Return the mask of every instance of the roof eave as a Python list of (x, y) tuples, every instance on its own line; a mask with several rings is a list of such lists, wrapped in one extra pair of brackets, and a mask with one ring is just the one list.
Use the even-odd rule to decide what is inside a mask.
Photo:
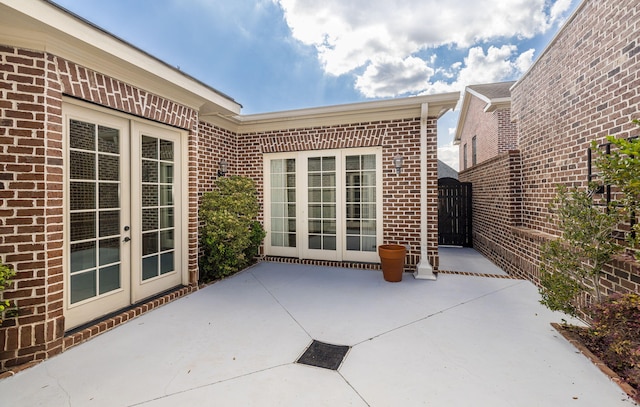
[(132, 85), (149, 91), (159, 96), (169, 98), (201, 112), (219, 112), (223, 114), (240, 114), (241, 105), (228, 96), (207, 85), (72, 13), (48, 1), (3, 0), (0, 4), (0, 43), (53, 54)]

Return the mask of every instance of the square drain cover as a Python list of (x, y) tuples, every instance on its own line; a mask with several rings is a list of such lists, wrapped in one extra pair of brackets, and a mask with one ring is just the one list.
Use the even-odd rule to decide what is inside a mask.
[(338, 369), (350, 347), (346, 346), (334, 345), (321, 342), (314, 340), (301, 357), (298, 359), (297, 363), (334, 370)]

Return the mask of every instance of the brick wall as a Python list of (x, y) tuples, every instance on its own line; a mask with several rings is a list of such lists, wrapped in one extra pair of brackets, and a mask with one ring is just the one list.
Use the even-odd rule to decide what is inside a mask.
[[(408, 269), (415, 268), (420, 256), (420, 162), (420, 118), (400, 120), (368, 122), (345, 125), (329, 126), (243, 134), (238, 135), (237, 174), (250, 177), (256, 180), (261, 204), (263, 195), (263, 168), (262, 153), (383, 146), (383, 195), (384, 225), (383, 238), (385, 243), (396, 244), (409, 244), (411, 249), (407, 259)], [(426, 216), (429, 226), (429, 242), (428, 253), (431, 264), (437, 264), (437, 148), (436, 143), (437, 119), (428, 119), (427, 125), (430, 142), (428, 146), (428, 201), (432, 204)], [(396, 176), (392, 160), (398, 154), (404, 155), (404, 168), (401, 177)]]
[[(538, 268), (541, 244), (559, 234), (547, 205), (556, 193), (556, 185), (587, 186), (587, 150), (592, 140), (603, 141), (607, 134), (625, 137), (640, 135), (630, 120), (640, 118), (640, 45), (636, 30), (640, 22), (640, 3), (632, 0), (586, 1), (532, 68), (513, 88), (511, 114), (517, 125), (520, 162), (515, 162), (513, 152), (460, 174), (460, 180), (474, 182), (474, 246), (510, 273), (539, 282)], [(614, 292), (640, 292), (640, 270), (637, 263), (621, 257), (607, 266), (601, 284), (606, 294)], [(519, 196), (510, 212), (519, 215), (520, 221), (511, 221), (498, 209), (501, 201)], [(511, 184), (517, 167), (521, 167), (521, 182), (514, 184), (516, 191), (507, 191), (499, 180), (509, 172)], [(483, 193), (494, 189), (496, 194)]]
[(462, 132), (460, 136), (460, 168), (464, 171), (464, 145), (466, 145), (467, 157), (467, 168), (473, 167), (473, 137), (476, 136), (476, 164), (480, 164), (502, 153), (517, 149), (517, 131), (516, 127), (511, 120), (511, 110), (508, 108), (499, 109), (492, 112), (485, 112), (486, 102), (474, 95), (467, 92), (464, 96), (470, 98), (470, 100), (464, 123), (461, 123)]
[[(0, 331), (0, 371), (57, 354), (64, 349), (116, 325), (127, 318), (119, 317), (103, 327), (94, 327), (71, 339), (63, 340), (64, 329), (63, 302), (63, 203), (64, 169), (62, 122), (62, 98), (64, 94), (131, 114), (189, 130), (188, 151), (192, 159), (197, 153), (197, 112), (59, 58), (45, 53), (0, 46), (0, 257), (3, 262), (13, 267), (17, 273), (13, 287), (4, 292), (4, 298), (15, 301), (20, 310), (19, 317), (5, 321)], [(195, 283), (197, 279), (197, 209), (197, 164), (189, 165), (189, 254), (190, 280)], [(144, 306), (144, 310), (154, 308), (154, 303)]]

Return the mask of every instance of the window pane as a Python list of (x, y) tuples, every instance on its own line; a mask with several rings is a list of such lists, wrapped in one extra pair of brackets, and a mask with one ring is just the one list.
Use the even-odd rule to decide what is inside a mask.
[(362, 156), (362, 164), (361, 168), (364, 170), (368, 170), (375, 169), (376, 167), (376, 156), (372, 154), (373, 155), (366, 155)]
[(329, 203), (336, 202), (336, 193), (335, 189), (331, 188), (333, 189), (324, 189), (322, 192), (322, 202), (326, 203), (328, 202)]
[(143, 242), (142, 254), (144, 255), (153, 254), (158, 252), (158, 232), (147, 232), (149, 233), (144, 233), (142, 238)]
[(70, 208), (72, 211), (79, 210), (87, 210), (96, 208), (96, 200), (95, 193), (96, 185), (92, 182), (70, 182)]
[(70, 147), (74, 149), (78, 149), (91, 151), (95, 151), (95, 125), (93, 124), (74, 120), (70, 120), (70, 127), (69, 131), (70, 141)]
[(158, 221), (158, 209), (154, 208), (148, 209), (142, 209), (142, 231), (146, 231), (158, 229), (159, 226)]
[(352, 235), (359, 235), (361, 230), (361, 222), (357, 220), (351, 220), (347, 221), (347, 231), (346, 229), (347, 234)]
[(322, 167), (321, 162), (321, 158), (317, 157), (315, 158), (309, 158), (308, 161), (308, 171), (313, 172), (311, 171), (318, 172), (316, 171), (321, 171)]
[(157, 161), (142, 160), (142, 182), (150, 183), (154, 183), (158, 182), (158, 165)]
[(377, 246), (376, 237), (369, 236), (365, 236), (363, 237), (362, 238), (362, 245), (361, 250), (363, 251), (372, 252), (376, 252), (377, 250)]
[(99, 164), (99, 179), (109, 181), (119, 181), (119, 157), (115, 156), (111, 156), (100, 154), (98, 158)]
[(322, 247), (322, 236), (318, 235), (309, 235), (309, 249), (321, 249)]
[(272, 160), (270, 161), (271, 173), (282, 173), (283, 171), (283, 167), (284, 165), (283, 160)]
[(322, 178), (320, 174), (309, 174), (308, 177), (308, 186), (312, 188), (316, 188), (321, 187), (322, 183)]
[(271, 174), (271, 187), (274, 188), (279, 187), (281, 188), (285, 186), (285, 176), (281, 174)]
[(322, 217), (326, 219), (329, 218), (335, 219), (336, 217), (336, 206), (334, 205), (326, 205), (326, 204), (322, 206)]
[(116, 263), (120, 261), (120, 238), (112, 238), (110, 239), (106, 239), (100, 240), (99, 245), (99, 265), (101, 266), (113, 263)]
[(336, 250), (336, 237), (334, 236), (324, 236), (323, 239), (323, 249), (326, 250)]
[(96, 244), (95, 241), (71, 244), (71, 273), (72, 273), (96, 267)]
[[(119, 211), (108, 211), (104, 212), (99, 212), (99, 237), (106, 237), (110, 236), (119, 235), (120, 225)], [(119, 236), (113, 239), (119, 242)]]
[(309, 220), (308, 223), (309, 233), (321, 233), (322, 223), (320, 220)]
[(119, 208), (119, 184), (113, 183), (99, 183), (99, 198), (100, 208)]
[(173, 183), (173, 168), (174, 170), (173, 164), (164, 163), (160, 163), (160, 182), (163, 183)]
[(284, 246), (284, 235), (281, 233), (272, 232), (271, 235), (271, 245), (274, 246), (280, 247)]
[(160, 188), (160, 205), (165, 206), (169, 205), (173, 205), (173, 187), (170, 185), (161, 185)]
[(156, 255), (146, 258), (144, 258), (142, 262), (142, 279), (145, 280), (158, 276), (158, 256)]
[(98, 126), (98, 151), (102, 152), (115, 154), (119, 154), (119, 130), (106, 127), (102, 126)]
[(155, 185), (142, 185), (142, 207), (152, 207), (158, 205), (158, 187)]
[(329, 174), (323, 174), (322, 179), (322, 186), (325, 187), (335, 187), (336, 185), (336, 177), (335, 173), (331, 173)]
[(347, 156), (346, 159), (346, 169), (347, 171), (358, 170), (360, 169), (360, 160), (359, 156)]
[(272, 203), (271, 208), (271, 216), (274, 217), (283, 217), (285, 216), (284, 212), (285, 208), (285, 205), (280, 203)]
[(371, 203), (376, 201), (375, 192), (375, 187), (365, 187), (361, 188), (361, 202), (366, 203)]
[(359, 251), (360, 249), (360, 240), (359, 236), (347, 236), (347, 250), (354, 251)]
[(70, 178), (76, 180), (95, 180), (95, 154), (90, 152), (74, 151), (70, 151)]
[(173, 161), (174, 159), (174, 144), (172, 141), (166, 140), (160, 140), (160, 159), (164, 161)]
[(294, 173), (296, 172), (295, 163), (295, 159), (286, 159), (286, 165), (285, 163), (286, 168), (286, 172), (290, 173)]
[(375, 236), (376, 234), (376, 221), (374, 220), (365, 220), (361, 222), (362, 234), (363, 235), (371, 236)]
[(99, 269), (99, 294), (103, 294), (120, 288), (120, 265), (115, 265)]
[(322, 190), (318, 189), (309, 189), (308, 194), (308, 198), (309, 202), (313, 203), (317, 203), (322, 202)]
[(174, 231), (175, 230), (171, 229), (169, 230), (165, 230), (160, 232), (160, 249), (161, 251), (165, 251), (170, 250), (175, 248), (174, 243)]
[(74, 213), (70, 214), (70, 241), (77, 241), (95, 238), (96, 236), (96, 224), (95, 212), (86, 212), (82, 213)]
[(322, 218), (322, 206), (318, 204), (314, 204), (316, 205), (309, 205), (309, 217), (312, 218)]
[(174, 225), (173, 208), (161, 208), (160, 211), (160, 228), (164, 228), (173, 227)]
[(323, 157), (322, 160), (322, 171), (335, 171), (335, 157)]
[(158, 139), (153, 137), (143, 136), (142, 139), (142, 157), (144, 158), (156, 160), (158, 159)]
[(96, 296), (96, 271), (94, 270), (83, 273), (76, 274), (71, 276), (71, 303), (75, 303), (92, 297)]
[(174, 253), (173, 251), (171, 252), (162, 254), (160, 258), (160, 274), (165, 274), (171, 272), (175, 270), (174, 263)]
[(322, 222), (322, 233), (325, 234), (336, 234), (336, 221), (332, 220), (328, 221), (326, 220)]
[(362, 210), (361, 214), (363, 219), (375, 219), (376, 217), (376, 205), (374, 204), (364, 204), (361, 206)]

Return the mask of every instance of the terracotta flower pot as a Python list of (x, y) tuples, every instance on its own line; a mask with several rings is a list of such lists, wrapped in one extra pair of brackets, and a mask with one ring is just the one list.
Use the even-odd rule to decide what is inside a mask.
[(378, 246), (378, 252), (380, 257), (383, 274), (385, 281), (392, 282), (398, 282), (402, 280), (403, 271), (406, 252), (406, 246), (389, 244), (390, 245), (382, 245)]

